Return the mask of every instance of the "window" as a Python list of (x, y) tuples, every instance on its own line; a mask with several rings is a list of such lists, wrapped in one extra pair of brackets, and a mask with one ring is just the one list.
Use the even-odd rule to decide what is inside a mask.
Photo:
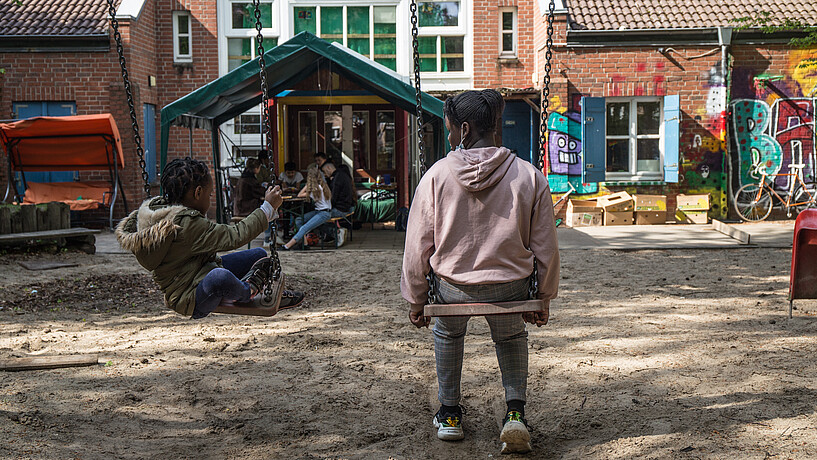
[(421, 1), (418, 5), (419, 42), (420, 62), (421, 71), (438, 73), (445, 72), (460, 72), (465, 71), (465, 56), (464, 52), (465, 30), (463, 4), (458, 1)]
[[(248, 37), (246, 38), (227, 38), (227, 48), (228, 52), (227, 61), (227, 72), (231, 71), (245, 63), (250, 61), (256, 57), (257, 53), (256, 37)], [(263, 43), (265, 51), (277, 46), (277, 37), (265, 37)]]
[(391, 69), (396, 71), (396, 6), (294, 6), (293, 11), (293, 34), (305, 31), (312, 33), (327, 41), (341, 44)]
[(582, 114), (581, 118), (582, 132), (582, 167), (583, 182), (588, 183), (611, 181), (649, 181), (662, 180), (669, 183), (678, 183), (680, 121), (682, 116), (679, 95), (670, 95), (662, 97), (652, 97), (608, 98), (584, 96), (581, 100)]
[(500, 8), (500, 31), (501, 55), (506, 56), (511, 56), (515, 57), (517, 54), (517, 36), (516, 32), (517, 28), (517, 10), (514, 6), (510, 8)]
[[(224, 6), (221, 23), (224, 25), (226, 45), (223, 41), (221, 46), (226, 46), (226, 73), (257, 57), (256, 22), (254, 5), (249, 0), (224, 0)], [(264, 39), (263, 44), (265, 51), (277, 46), (278, 40), (278, 25), (273, 14), (275, 10), (272, 0), (261, 0), (259, 4), (260, 17)]]
[(656, 98), (608, 99), (606, 105), (606, 170), (609, 178), (618, 173), (630, 176), (660, 176), (662, 164), (660, 146), (660, 136), (662, 117), (661, 100)]
[(261, 134), (261, 118), (260, 114), (243, 114), (234, 118), (234, 126), (233, 133), (238, 135), (249, 134)]
[(395, 169), (395, 111), (376, 111), (377, 121), (376, 144), (377, 166), (377, 170), (391, 170)]
[(189, 11), (175, 11), (172, 13), (173, 27), (173, 34), (174, 40), (173, 44), (174, 54), (174, 62), (192, 62), (191, 24)]

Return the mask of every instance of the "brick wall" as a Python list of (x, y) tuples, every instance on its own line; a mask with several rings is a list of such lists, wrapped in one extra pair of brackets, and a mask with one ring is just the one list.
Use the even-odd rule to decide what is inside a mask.
[[(534, 63), (534, 0), (501, 0), (497, 1), (475, 0), (473, 4), (474, 12), (474, 87), (479, 89), (486, 88), (503, 88), (522, 89), (534, 87), (531, 77)], [(517, 60), (498, 59), (502, 49), (500, 33), (501, 15), (499, 10), (504, 7), (517, 7)]]

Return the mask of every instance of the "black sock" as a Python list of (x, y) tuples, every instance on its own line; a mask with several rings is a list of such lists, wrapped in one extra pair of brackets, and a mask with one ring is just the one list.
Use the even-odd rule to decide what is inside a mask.
[(461, 414), (461, 410), (459, 406), (452, 406), (442, 405), (441, 409), (441, 413), (446, 414)]
[(517, 400), (509, 400), (511, 401), (507, 401), (507, 404), (508, 412), (513, 411), (514, 411), (518, 412), (524, 416), (525, 411), (524, 410), (525, 405), (525, 401)]

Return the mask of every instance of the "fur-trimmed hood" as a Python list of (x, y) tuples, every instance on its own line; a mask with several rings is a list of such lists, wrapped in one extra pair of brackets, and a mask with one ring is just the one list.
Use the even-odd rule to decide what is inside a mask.
[(141, 265), (150, 270), (155, 269), (164, 258), (174, 238), (181, 227), (175, 223), (175, 217), (186, 211), (195, 211), (181, 205), (167, 205), (163, 198), (152, 198), (143, 202), (141, 206), (118, 224), (115, 233), (121, 247), (135, 254)]

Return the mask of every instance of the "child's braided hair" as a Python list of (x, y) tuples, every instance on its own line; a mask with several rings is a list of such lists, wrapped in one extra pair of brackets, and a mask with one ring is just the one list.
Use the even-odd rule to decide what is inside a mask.
[(204, 187), (210, 179), (209, 170), (205, 162), (188, 157), (181, 159), (175, 159), (166, 165), (161, 176), (161, 185), (165, 199), (170, 203), (181, 203), (185, 195), (190, 188), (200, 186)]
[(465, 122), (469, 123), (479, 136), (496, 130), (496, 124), (504, 109), (505, 103), (500, 93), (492, 88), (480, 91), (474, 90), (465, 91), (446, 100), (444, 104), (444, 114), (451, 124), (458, 126)]

